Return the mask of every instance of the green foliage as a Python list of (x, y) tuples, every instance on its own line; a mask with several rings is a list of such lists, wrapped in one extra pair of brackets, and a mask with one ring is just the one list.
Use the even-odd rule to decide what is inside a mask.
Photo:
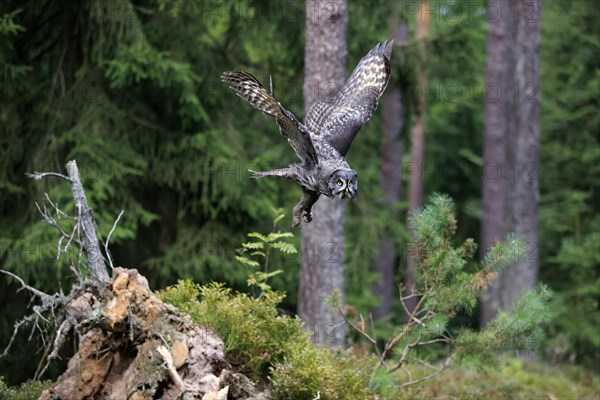
[[(542, 332), (541, 324), (549, 320), (547, 304), (550, 298), (550, 291), (543, 287), (539, 293), (527, 292), (509, 313), (502, 313), (481, 333), (462, 328), (457, 334), (449, 326), (450, 319), (460, 310), (472, 311), (478, 292), (514, 256), (520, 256), (524, 247), (514, 236), (497, 245), (483, 260), (477, 272), (466, 272), (465, 267), (478, 248), (471, 239), (458, 246), (451, 244), (457, 228), (454, 203), (448, 196), (434, 194), (426, 206), (411, 216), (410, 224), (416, 243), (417, 269), (415, 293), (420, 300), (409, 322), (398, 328), (397, 336), (388, 342), (378, 358), (370, 353), (357, 357), (347, 352), (325, 349), (314, 345), (299, 320), (278, 313), (277, 308), (283, 298), (282, 294), (274, 291), (265, 282), (269, 272), (265, 267), (263, 281), (249, 278), (249, 283), (259, 286), (262, 291), (258, 298), (235, 292), (218, 283), (202, 286), (184, 280), (160, 293), (161, 298), (189, 314), (195, 322), (209, 327), (224, 339), (228, 356), (239, 369), (259, 379), (270, 378), (275, 399), (313, 399), (318, 396), (324, 399), (362, 399), (372, 397), (375, 393), (394, 399), (400, 392), (396, 369), (420, 363), (427, 366), (441, 355), (440, 351), (428, 351), (427, 347), (442, 346), (458, 360), (478, 366), (497, 360), (498, 354), (508, 350), (530, 350), (541, 342)], [(266, 264), (269, 253), (282, 238), (289, 237), (289, 233), (276, 231), (277, 222), (283, 218), (279, 210), (275, 215), (272, 232), (266, 235), (254, 232), (247, 235), (256, 240), (243, 243), (241, 253), (237, 260), (244, 266), (253, 269), (261, 265), (251, 257), (259, 258)], [(340, 307), (340, 293), (334, 292), (327, 300), (330, 307)], [(370, 342), (377, 347), (376, 340)]]
[(454, 202), (446, 195), (433, 194), (426, 206), (411, 215), (409, 223), (415, 242), (412, 251), (418, 260), (416, 271), (416, 292), (426, 297), (425, 307), (441, 315), (452, 316), (460, 311), (471, 312), (476, 305), (478, 292), (504, 267), (513, 259), (520, 256), (525, 248), (522, 242), (513, 236), (509, 236), (506, 240), (492, 248), (484, 257), (475, 274), (466, 269), (476, 253), (477, 246), (472, 239), (467, 239), (460, 246), (455, 246), (452, 241), (457, 229)]
[[(302, 97), (304, 2), (293, 0), (282, 2), (160, 0), (140, 3), (127, 0), (75, 2), (66, 8), (52, 0), (41, 0), (25, 8), (21, 0), (4, 0), (0, 11), (0, 125), (3, 131), (0, 140), (0, 264), (42, 290), (55, 291), (68, 274), (68, 255), (57, 260), (55, 231), (42, 222), (34, 206), (46, 192), (67, 212), (74, 211), (68, 186), (52, 178), (37, 183), (25, 178), (25, 171), (62, 171), (64, 163), (75, 156), (100, 231), (105, 237), (121, 208), (126, 211), (111, 239), (111, 251), (118, 264), (140, 267), (154, 287), (163, 287), (183, 277), (200, 282), (223, 281), (238, 289), (246, 288), (248, 271), (240, 268), (233, 248), (247, 239), (242, 232), (268, 231), (275, 204), (291, 210), (301, 191), (282, 181), (249, 181), (246, 170), (285, 166), (294, 156), (272, 120), (249, 108), (218, 80), (222, 70), (245, 69), (266, 83), (272, 73), (277, 98), (299, 117), (304, 114)], [(540, 277), (555, 293), (547, 347), (552, 359), (580, 362), (596, 367), (600, 358), (598, 338), (598, 252), (600, 149), (597, 132), (600, 118), (597, 90), (599, 83), (599, 8), (594, 1), (544, 1), (542, 13), (540, 215)], [(422, 169), (426, 193), (444, 192), (455, 198), (458, 240), (476, 236), (480, 225), (481, 145), (484, 109), (486, 18), (467, 0), (456, 0), (446, 11), (463, 9), (462, 18), (455, 20), (442, 15), (446, 2), (431, 2), (431, 36), (425, 41), (428, 88), (416, 86), (414, 74), (415, 63), (422, 61), (411, 38), (416, 20), (409, 3), (374, 0), (349, 2), (347, 73), (372, 45), (391, 35), (388, 20), (404, 11), (410, 27), (409, 42), (394, 50), (392, 80), (402, 87), (404, 125), (401, 135), (406, 153), (416, 97), (426, 96), (426, 159)], [(379, 185), (382, 107), (358, 135), (348, 158), (361, 177), (361, 196), (346, 205), (346, 299), (365, 315), (375, 304), (371, 283), (375, 277), (370, 267), (383, 240), (390, 238), (399, 250), (409, 241), (404, 222), (406, 202), (388, 208)], [(288, 293), (281, 306), (295, 309), (299, 259), (279, 252), (277, 267), (286, 273), (263, 276), (257, 272), (255, 278)], [(27, 300), (15, 300), (6, 279), (0, 281), (3, 326), (13, 325), (8, 311), (27, 306)], [(28, 357), (0, 362), (10, 383), (25, 380), (21, 368), (10, 368)], [(475, 282), (461, 273), (471, 268), (468, 257), (444, 274), (459, 272), (454, 283)], [(440, 253), (438, 262), (472, 248), (468, 246)], [(397, 300), (392, 322), (399, 324), (403, 310)], [(466, 311), (474, 306), (469, 296), (457, 300)], [(291, 246), (281, 244), (272, 248), (290, 252)], [(298, 237), (284, 241), (298, 246)], [(451, 289), (439, 295), (452, 297)], [(403, 168), (403, 181), (410, 176)]]
[(295, 236), (290, 232), (275, 231), (278, 223), (285, 217), (282, 209), (274, 209), (275, 218), (274, 216), (272, 231), (266, 236), (256, 232), (249, 233), (247, 236), (257, 240), (242, 243), (242, 247), (239, 251), (239, 255), (235, 257), (238, 262), (249, 269), (253, 269), (262, 266), (257, 260), (261, 260), (263, 271), (248, 272), (248, 286), (258, 287), (261, 291), (260, 296), (266, 292), (272, 290), (272, 287), (266, 282), (271, 278), (282, 273), (284, 270), (278, 269), (270, 272), (268, 268), (270, 259), (278, 252), (284, 255), (298, 254), (295, 244), (281, 240), (284, 238), (289, 238)]
[(304, 330), (299, 320), (278, 313), (277, 307), (283, 298), (282, 294), (268, 290), (259, 298), (254, 298), (242, 293), (234, 293), (222, 284), (213, 283), (202, 287), (189, 281), (181, 281), (176, 285), (161, 292), (160, 296), (163, 300), (180, 308), (182, 312), (189, 314), (195, 322), (213, 329), (225, 342), (227, 356), (240, 371), (251, 374), (255, 379), (264, 380), (267, 375), (272, 380), (274, 397), (278, 399), (313, 399), (320, 391), (322, 399), (361, 399), (372, 397), (373, 393), (368, 388), (369, 377), (375, 360), (367, 357), (359, 359), (346, 352), (339, 352), (319, 347), (311, 342), (309, 333)]
[[(482, 399), (499, 400), (512, 399), (519, 400), (544, 399), (594, 399), (600, 397), (600, 378), (596, 375), (579, 367), (562, 367), (552, 366), (542, 363), (533, 363), (514, 358), (506, 358), (498, 360), (494, 368), (476, 369), (453, 368), (429, 380), (405, 389), (397, 399), (445, 400), (462, 399)], [(411, 366), (407, 369), (414, 377), (424, 373), (422, 366)]]
[(45, 389), (49, 388), (54, 383), (50, 381), (28, 381), (16, 387), (10, 387), (4, 382), (4, 378), (0, 375), (0, 400), (37, 400)]
[[(408, 288), (401, 300), (409, 317), (406, 323), (397, 327), (379, 354), (388, 372), (396, 376), (393, 371), (413, 365), (424, 365), (428, 371), (412, 378), (409, 373), (408, 381), (396, 383), (382, 373), (375, 375), (374, 386), (391, 391), (395, 388), (413, 385), (429, 375), (434, 375), (445, 369), (450, 358), (461, 361), (463, 365), (480, 366), (493, 364), (500, 354), (508, 352), (530, 351), (538, 348), (543, 340), (543, 325), (549, 321), (550, 315), (548, 305), (551, 295), (550, 290), (544, 287), (537, 292), (526, 292), (508, 313), (501, 313), (481, 333), (464, 327), (453, 327), (453, 319), (459, 312), (470, 313), (475, 309), (479, 292), (496, 276), (499, 271), (517, 257), (522, 256), (525, 246), (518, 238), (511, 236), (491, 249), (476, 267), (472, 261), (478, 247), (471, 238), (458, 245), (453, 243), (457, 228), (454, 203), (447, 195), (433, 194), (425, 206), (411, 214), (409, 225), (415, 241), (411, 253), (416, 259), (414, 288)], [(372, 326), (369, 330), (361, 322), (362, 328), (358, 328), (372, 344), (377, 345), (376, 331)], [(411, 307), (406, 300), (411, 298), (417, 300)], [(433, 366), (441, 359), (446, 360), (437, 366)]]
[(321, 399), (340, 399), (357, 400), (373, 398), (375, 394), (369, 387), (370, 375), (377, 361), (375, 357), (364, 356), (356, 357), (349, 352), (336, 351), (319, 347), (307, 341), (300, 343), (291, 343), (285, 358), (272, 368), (273, 393), (276, 399), (284, 399), (313, 400), (319, 393)]
[[(213, 284), (203, 287), (196, 286), (189, 281), (184, 281), (175, 286), (168, 289), (162, 294), (163, 299), (179, 307), (183, 311), (191, 315), (195, 322), (208, 326), (224, 338), (227, 352), (234, 361), (243, 365), (242, 370), (260, 375), (265, 373), (271, 364), (282, 357), (286, 342), (300, 340), (305, 334), (296, 320), (278, 316), (276, 307), (284, 296), (273, 292), (267, 292), (259, 299), (255, 299), (245, 294), (233, 294), (231, 289), (227, 289), (221, 284)], [(181, 290), (185, 295), (183, 304), (175, 300), (181, 297)], [(201, 300), (195, 300), (200, 294)]]
[(553, 319), (548, 326), (549, 339), (546, 345), (548, 356), (555, 361), (568, 361), (582, 363), (597, 370), (600, 360), (600, 337), (597, 332), (600, 325), (600, 276), (599, 272), (600, 256), (598, 249), (600, 245), (600, 138), (598, 134), (600, 101), (597, 88), (600, 84), (600, 32), (596, 22), (600, 16), (600, 9), (596, 2), (544, 2), (542, 30), (543, 37), (541, 71), (542, 76), (540, 189), (542, 194), (540, 205), (540, 279), (551, 287), (555, 293), (555, 300), (552, 305)]
[(482, 332), (475, 332), (469, 329), (463, 328), (456, 337), (456, 357), (466, 365), (475, 366), (490, 365), (497, 361), (499, 354), (525, 354), (540, 350), (545, 337), (544, 326), (549, 322), (551, 314), (548, 305), (552, 296), (551, 290), (543, 286), (537, 291), (529, 291), (524, 293), (509, 312), (500, 312), (496, 318), (488, 324)]

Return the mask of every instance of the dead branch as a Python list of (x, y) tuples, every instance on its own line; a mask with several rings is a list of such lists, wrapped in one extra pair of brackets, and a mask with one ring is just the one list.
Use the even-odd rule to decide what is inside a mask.
[(84, 190), (80, 180), (79, 171), (75, 160), (71, 160), (66, 165), (67, 170), (71, 183), (72, 193), (74, 198), (77, 211), (78, 222), (80, 225), (83, 236), (83, 247), (88, 263), (89, 272), (93, 277), (101, 282), (105, 283), (109, 281), (109, 277), (105, 262), (100, 250), (90, 209), (88, 205)]
[(26, 284), (23, 279), (16, 275), (8, 271), (0, 269), (0, 273), (1, 272), (12, 277), (18, 281), (22, 286), (16, 291), (18, 292), (25, 289), (29, 291), (34, 295), (38, 297), (42, 300), (42, 305), (44, 305), (54, 301), (54, 297), (44, 292), (42, 292), (35, 288)]
[[(48, 224), (58, 230), (61, 235), (57, 245), (57, 260), (63, 252), (67, 253), (70, 245), (74, 242), (81, 247), (82, 243), (75, 237), (79, 225), (76, 223), (71, 233), (71, 234), (66, 233), (61, 226), (52, 215), (49, 209), (43, 204), (43, 208), (36, 202), (35, 204), (39, 212)], [(55, 208), (57, 217), (61, 219), (61, 217), (77, 221), (77, 219), (66, 214), (57, 208), (59, 207), (52, 202), (47, 194), (45, 194), (46, 198), (50, 205)], [(64, 239), (68, 239), (64, 247), (61, 246)]]
[[(348, 319), (339, 306), (337, 307), (341, 317), (342, 317), (344, 321), (362, 335), (373, 344), (376, 344), (376, 340), (367, 333), (366, 334), (365, 330), (358, 327), (352, 322)], [(364, 326), (364, 321), (362, 325)], [(361, 318), (362, 320), (362, 315)]]
[[(409, 320), (402, 331), (395, 337), (391, 341), (387, 343), (382, 354), (381, 360), (385, 360), (386, 357), (389, 353), (397, 344), (400, 340), (406, 336), (412, 326), (414, 325), (415, 321), (414, 317), (416, 316), (420, 308), (426, 297), (427, 296), (423, 295), (415, 307), (409, 318)], [(379, 366), (383, 366), (383, 362), (381, 362)]]
[(401, 388), (416, 384), (429, 379), (437, 375), (443, 371), (449, 366), (452, 357), (448, 357), (442, 364), (441, 366), (432, 373), (423, 377), (419, 378), (420, 379), (410, 380), (410, 381), (400, 385), (397, 385), (396, 388)]
[(31, 173), (25, 173), (26, 176), (33, 179), (37, 180), (41, 180), (43, 178), (47, 176), (55, 176), (70, 181), (69, 177), (66, 176), (62, 174), (53, 172), (35, 172)]
[[(82, 316), (89, 314), (89, 309), (83, 310), (90, 299), (95, 286), (94, 281), (84, 281), (71, 262), (70, 268), (77, 280), (69, 295), (65, 296), (62, 292), (51, 295), (43, 292), (25, 283), (22, 278), (8, 271), (0, 270), (4, 274), (11, 276), (19, 282), (21, 286), (18, 291), (25, 289), (38, 298), (41, 304), (33, 305), (31, 314), (16, 322), (14, 328), (12, 337), (0, 357), (6, 356), (12, 345), (16, 336), (24, 325), (31, 324), (32, 328), (29, 340), (36, 331), (40, 331), (42, 340), (44, 344), (44, 354), (35, 376), (39, 376), (43, 374), (52, 360), (58, 357), (58, 353), (70, 333), (81, 321)], [(63, 251), (67, 252), (73, 242), (86, 253), (89, 274), (98, 282), (107, 283), (110, 279), (96, 237), (95, 226), (80, 179), (77, 163), (73, 160), (66, 164), (68, 176), (59, 173), (49, 172), (34, 172), (25, 175), (37, 180), (49, 176), (54, 176), (70, 181), (78, 216), (73, 217), (66, 214), (45, 193), (45, 198), (50, 207), (36, 203), (38, 210), (46, 222), (60, 233), (60, 237), (58, 241), (57, 258)], [(63, 218), (75, 221), (73, 229), (70, 234), (65, 231), (58, 220)], [(109, 235), (109, 238), (122, 214), (122, 210)], [(79, 237), (83, 232), (83, 240)], [(107, 252), (108, 240), (105, 248)]]
[(108, 259), (111, 270), (115, 269), (114, 268), (114, 264), (112, 258), (112, 257), (108, 248), (110, 238), (125, 210), (121, 210), (110, 231), (104, 244), (105, 253)]
[[(33, 313), (23, 318), (15, 323), (12, 336), (4, 350), (0, 355), (0, 358), (5, 357), (11, 349), (15, 339), (23, 325), (32, 324), (32, 330), (28, 338), (31, 339), (36, 330), (42, 332), (42, 340), (45, 333), (44, 329), (40, 327), (39, 321), (41, 320), (46, 326), (51, 322), (43, 315), (50, 313), (52, 321), (57, 319), (55, 313), (57, 309), (61, 308), (68, 302), (68, 298), (61, 293), (57, 293), (50, 295), (39, 290), (25, 283), (22, 278), (8, 271), (0, 269), (1, 272), (14, 278), (22, 285), (17, 291), (26, 290), (30, 292), (36, 297), (40, 299), (41, 304), (33, 306)], [(47, 346), (46, 353), (49, 351)]]
[(439, 342), (448, 343), (448, 340), (444, 338), (439, 338), (426, 341), (418, 341), (407, 344), (403, 350), (400, 360), (393, 366), (386, 371), (392, 372), (405, 365), (407, 361), (410, 351), (416, 347), (423, 346)]
[(168, 349), (164, 346), (160, 346), (156, 349), (159, 354), (165, 363), (165, 367), (167, 370), (171, 379), (176, 386), (179, 391), (179, 395), (186, 391), (186, 386), (184, 382), (180, 376), (177, 372), (173, 362), (173, 359)]

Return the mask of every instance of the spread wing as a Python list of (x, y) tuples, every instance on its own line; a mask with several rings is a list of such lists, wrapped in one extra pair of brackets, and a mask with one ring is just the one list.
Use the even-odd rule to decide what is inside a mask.
[(307, 128), (316, 135), (320, 135), (339, 152), (342, 156), (346, 155), (351, 144), (357, 133), (370, 118), (377, 107), (379, 98), (386, 88), (390, 75), (390, 60), (393, 44), (393, 40), (377, 44), (367, 55), (362, 58), (341, 90), (331, 102), (317, 102), (312, 106), (307, 114), (305, 121)]
[(223, 81), (230, 84), (230, 88), (236, 91), (237, 95), (247, 101), (254, 107), (260, 110), (264, 113), (274, 118), (279, 126), (280, 132), (287, 140), (297, 155), (304, 164), (313, 165), (317, 164), (318, 160), (313, 144), (307, 131), (292, 113), (287, 110), (250, 74), (245, 72), (234, 71), (232, 72), (225, 72), (221, 75)]

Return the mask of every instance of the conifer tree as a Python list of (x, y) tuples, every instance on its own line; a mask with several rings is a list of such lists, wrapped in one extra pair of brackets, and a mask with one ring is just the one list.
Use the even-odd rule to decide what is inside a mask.
[[(325, 345), (340, 346), (344, 344), (345, 331), (338, 315), (326, 306), (324, 299), (335, 290), (345, 294), (344, 275), (345, 252), (344, 247), (344, 203), (338, 200), (324, 197), (314, 207), (315, 218), (310, 224), (302, 225), (302, 264), (300, 278), (298, 312), (301, 317), (315, 332), (314, 340)], [(345, 0), (326, 2), (310, 0), (306, 2), (305, 63), (305, 77), (304, 88), (305, 110), (309, 110), (311, 105), (319, 99), (324, 99), (335, 94), (345, 81), (345, 62), (347, 53), (346, 38), (346, 29), (348, 18), (347, 5)]]

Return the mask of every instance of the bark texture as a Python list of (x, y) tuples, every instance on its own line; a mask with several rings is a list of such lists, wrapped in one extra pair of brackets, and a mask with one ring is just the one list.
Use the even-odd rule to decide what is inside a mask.
[(505, 212), (508, 232), (514, 232), (524, 240), (526, 245), (525, 254), (507, 268), (500, 276), (499, 304), (501, 309), (508, 310), (524, 290), (534, 288), (537, 282), (538, 270), (538, 218), (539, 186), (538, 182), (540, 141), (539, 122), (540, 96), (540, 53), (542, 0), (520, 0), (512, 2), (514, 20), (512, 49), (514, 74), (513, 99), (510, 103), (507, 159), (511, 170), (506, 192)]
[[(489, 4), (499, 11), (498, 17), (489, 22), (487, 45), (487, 55), (486, 76), (487, 90), (485, 94), (485, 123), (483, 157), (484, 161), (484, 167), (482, 173), (482, 213), (480, 247), (482, 257), (495, 244), (502, 240), (506, 234), (504, 211), (505, 176), (508, 169), (506, 150), (508, 135), (508, 108), (510, 99), (506, 90), (510, 85), (509, 75), (511, 66), (512, 18), (510, 4), (506, 1), (496, 1)], [(484, 293), (480, 318), (483, 327), (494, 318), (498, 310), (498, 282), (494, 281)]]
[[(313, 209), (314, 218), (311, 224), (302, 224), (302, 260), (300, 281), (298, 313), (307, 326), (314, 330), (314, 341), (323, 345), (342, 346), (345, 338), (345, 328), (343, 319), (337, 310), (332, 309), (325, 304), (325, 298), (335, 290), (339, 290), (344, 302), (344, 202), (322, 196)], [(305, 59), (304, 101), (306, 113), (315, 101), (324, 100), (335, 94), (345, 81), (345, 64), (347, 53), (345, 34), (348, 20), (346, 0), (308, 0), (306, 4)]]
[(99, 281), (104, 283), (108, 282), (109, 278), (107, 267), (99, 247), (98, 241), (96, 237), (96, 231), (91, 213), (80, 178), (79, 172), (76, 161), (72, 160), (66, 164), (67, 172), (71, 182), (72, 192), (77, 212), (78, 223), (82, 232), (83, 247), (88, 263), (88, 268), (92, 276)]
[[(430, 6), (428, 2), (424, 1), (418, 5), (418, 12), (415, 14), (416, 18), (416, 28), (415, 37), (418, 42), (421, 65), (418, 69), (416, 75), (416, 83), (418, 87), (417, 111), (414, 117), (414, 124), (411, 133), (411, 139), (410, 160), (412, 173), (409, 178), (408, 198), (409, 206), (409, 213), (414, 211), (421, 207), (423, 202), (422, 198), (423, 192), (425, 143), (425, 118), (427, 75), (423, 67), (426, 55), (423, 41), (429, 33), (430, 21)], [(416, 264), (416, 259), (412, 254), (412, 249), (409, 245), (407, 259), (405, 279), (405, 284), (407, 288), (407, 294), (411, 293), (414, 282), (414, 272)], [(418, 299), (413, 297), (406, 300), (405, 304), (408, 312), (412, 312), (417, 303)], [(405, 319), (409, 320), (409, 315), (405, 315)]]
[[(536, 287), (538, 271), (538, 213), (539, 191), (538, 179), (539, 169), (540, 49), (542, 0), (512, 0), (492, 2), (502, 15), (490, 22), (488, 41), (488, 87), (493, 79), (498, 79), (502, 91), (500, 100), (493, 104), (490, 99), (498, 96), (489, 92), (486, 108), (486, 133), (484, 149), (485, 166), (483, 188), (482, 244), (488, 246), (501, 238), (505, 233), (514, 232), (524, 240), (526, 246), (524, 254), (502, 272), (497, 283), (485, 294), (480, 322), (484, 325), (496, 316), (498, 309), (508, 310), (524, 290)], [(493, 181), (497, 170), (501, 178)], [(501, 165), (492, 165), (499, 159)]]

